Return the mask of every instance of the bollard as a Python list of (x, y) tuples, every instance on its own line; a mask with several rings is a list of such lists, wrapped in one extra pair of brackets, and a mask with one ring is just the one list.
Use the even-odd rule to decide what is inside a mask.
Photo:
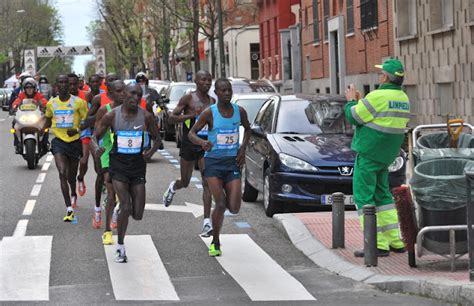
[(344, 194), (340, 192), (332, 193), (332, 248), (334, 249), (341, 248), (345, 248), (345, 217), (344, 215), (345, 213)]
[(363, 205), (364, 223), (364, 264), (369, 267), (372, 266), (377, 266), (378, 261), (377, 252), (377, 234), (376, 215), (375, 213), (377, 208), (373, 205)]

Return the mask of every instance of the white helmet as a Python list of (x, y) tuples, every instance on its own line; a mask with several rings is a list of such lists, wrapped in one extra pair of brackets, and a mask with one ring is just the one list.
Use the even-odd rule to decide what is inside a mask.
[(28, 77), (24, 79), (22, 83), (22, 87), (24, 88), (27, 84), (31, 85), (36, 89), (37, 84), (34, 78), (30, 77)]

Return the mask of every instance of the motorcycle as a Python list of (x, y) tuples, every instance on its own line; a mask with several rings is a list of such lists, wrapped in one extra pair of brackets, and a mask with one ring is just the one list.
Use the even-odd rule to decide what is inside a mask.
[(15, 114), (14, 126), (11, 130), (11, 133), (16, 135), (18, 141), (16, 143), (16, 154), (21, 154), (26, 161), (29, 169), (35, 169), (41, 157), (48, 152), (47, 135), (47, 130), (43, 131), (41, 130), (44, 125), (45, 119), (43, 114), (38, 106), (33, 99), (24, 99)]

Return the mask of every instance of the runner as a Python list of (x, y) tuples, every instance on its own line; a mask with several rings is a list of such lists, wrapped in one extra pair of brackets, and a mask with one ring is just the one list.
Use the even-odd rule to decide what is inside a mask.
[[(126, 85), (126, 93), (124, 103), (105, 115), (97, 127), (95, 134), (98, 138), (102, 138), (109, 127), (114, 133), (114, 138), (113, 147), (110, 154), (110, 164), (109, 171), (114, 190), (116, 191), (120, 202), (120, 207), (118, 223), (118, 246), (115, 261), (119, 263), (123, 263), (127, 262), (127, 258), (124, 245), (124, 240), (126, 231), (128, 224), (128, 219), (130, 215), (136, 220), (141, 220), (143, 215), (145, 204), (145, 188), (146, 164), (145, 159), (149, 159), (157, 150), (161, 141), (159, 136), (159, 132), (154, 121), (153, 115), (138, 106), (142, 97), (142, 91), (139, 85), (133, 84)], [(144, 136), (148, 132), (153, 140), (153, 146), (148, 150), (143, 151), (144, 145)]]
[(85, 91), (89, 91), (91, 90), (89, 85), (85, 83), (85, 79), (83, 75), (82, 74), (78, 74), (78, 81), (79, 89)]
[[(78, 192), (80, 196), (84, 196), (86, 192), (86, 186), (84, 180), (85, 174), (87, 173), (88, 167), (89, 154), (90, 150), (89, 147), (91, 132), (90, 128), (86, 128), (81, 131), (80, 138), (82, 143), (82, 147), (83, 155), (80, 161), (79, 168), (79, 174), (77, 178), (78, 184)], [(76, 74), (72, 73), (68, 75), (70, 88), (70, 94), (78, 97), (87, 102), (87, 107), (90, 108), (90, 103), (92, 99), (92, 95), (88, 91), (84, 91), (79, 89), (79, 78)]]
[(47, 103), (45, 115), (46, 119), (44, 128), (52, 127), (52, 130), (55, 137), (51, 143), (51, 148), (59, 174), (61, 189), (67, 210), (66, 216), (62, 219), (66, 222), (74, 221), (74, 209), (77, 203), (76, 184), (76, 178), (79, 162), (82, 155), (82, 149), (79, 126), (81, 121), (85, 119), (87, 115), (87, 106), (85, 101), (69, 93), (69, 78), (65, 75), (59, 75), (56, 80), (56, 84), (58, 89), (58, 97), (52, 99)]
[[(98, 145), (96, 134), (95, 132), (91, 139), (91, 143), (94, 154), (100, 160), (101, 166), (101, 170), (100, 172), (104, 179), (107, 190), (107, 202), (105, 208), (106, 221), (105, 226), (105, 230), (102, 237), (103, 243), (104, 245), (113, 244), (112, 235), (112, 228), (116, 227), (114, 224), (112, 214), (116, 205), (115, 200), (116, 196), (113, 187), (108, 170), (109, 170), (109, 154), (112, 148), (112, 142), (110, 129), (105, 132), (105, 133), (101, 140), (100, 139), (101, 146)], [(125, 93), (125, 83), (120, 80), (115, 80), (109, 87), (110, 96), (114, 99), (111, 103), (101, 107), (98, 111), (96, 117), (96, 126), (99, 126), (105, 114), (112, 111), (113, 108), (122, 105)], [(93, 224), (97, 219), (101, 220), (100, 209), (99, 205), (99, 212), (96, 212), (93, 218)]]
[[(197, 160), (200, 169), (203, 186), (203, 190), (204, 218), (201, 236), (208, 237), (212, 234), (212, 224), (210, 220), (210, 214), (212, 201), (211, 196), (207, 182), (203, 174), (204, 168), (204, 155), (205, 151), (198, 145), (193, 144), (188, 138), (188, 134), (190, 129), (199, 118), (199, 114), (216, 101), (208, 95), (212, 82), (212, 77), (210, 73), (206, 71), (197, 71), (195, 82), (197, 87), (195, 91), (182, 97), (174, 110), (170, 116), (170, 123), (183, 123), (183, 136), (180, 151), (180, 167), (181, 177), (174, 181), (172, 181), (163, 196), (163, 202), (167, 207), (171, 204), (174, 195), (177, 190), (188, 187), (194, 168), (195, 164)], [(207, 140), (207, 127), (197, 133), (202, 140)]]
[[(209, 188), (216, 203), (212, 213), (213, 231), (213, 239), (208, 252), (210, 256), (222, 256), (219, 237), (223, 222), (226, 208), (234, 214), (239, 212), (241, 204), (241, 168), (245, 161), (245, 151), (250, 135), (250, 124), (245, 110), (237, 105), (230, 103), (233, 93), (230, 81), (222, 77), (215, 82), (215, 92), (218, 98), (218, 103), (213, 105), (202, 113), (198, 121), (191, 129), (189, 133), (189, 138), (192, 142), (201, 146), (205, 151), (205, 168), (204, 172)], [(197, 133), (207, 125), (209, 129), (208, 141), (200, 138)], [(244, 139), (239, 149), (239, 127), (241, 123), (245, 129)]]

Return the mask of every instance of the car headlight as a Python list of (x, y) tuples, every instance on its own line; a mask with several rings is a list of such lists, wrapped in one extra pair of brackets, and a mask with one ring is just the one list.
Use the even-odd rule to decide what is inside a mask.
[(279, 153), (279, 158), (283, 165), (295, 170), (302, 171), (316, 172), (320, 170), (319, 169), (304, 161), (295, 157), (288, 155), (284, 153)]
[(389, 172), (395, 172), (401, 169), (404, 165), (405, 161), (403, 157), (399, 156), (398, 156), (395, 160), (388, 168)]
[(39, 121), (40, 117), (35, 114), (33, 115), (28, 115), (20, 116), (18, 120), (21, 124), (35, 124)]

